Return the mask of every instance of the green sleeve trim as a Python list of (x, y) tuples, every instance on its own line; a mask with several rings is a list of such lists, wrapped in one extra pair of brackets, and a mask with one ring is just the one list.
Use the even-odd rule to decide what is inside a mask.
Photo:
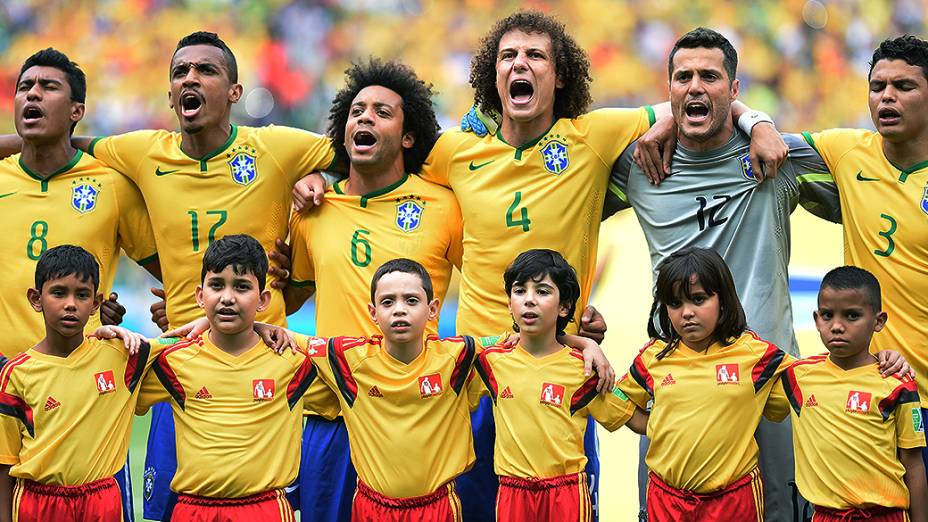
[(136, 262), (139, 266), (143, 266), (147, 264), (157, 260), (159, 256), (157, 252), (155, 252), (155, 253), (149, 256), (142, 259), (136, 261)]
[(609, 192), (614, 195), (618, 198), (624, 203), (628, 204), (628, 199), (626, 194), (621, 189), (618, 184), (610, 182), (608, 188)]
[(798, 184), (807, 183), (813, 183), (817, 182), (828, 183), (834, 183), (834, 179), (832, 175), (828, 173), (806, 173), (806, 174), (797, 175), (796, 179)]
[(94, 138), (93, 138), (88, 147), (87, 153), (95, 157), (94, 151), (95, 147), (98, 142), (106, 137), (107, 136), (99, 136)]
[(810, 133), (804, 130), (801, 134), (805, 140), (815, 151), (821, 155), (821, 153), (818, 149)]
[(656, 115), (654, 110), (652, 106), (651, 105), (647, 105), (643, 107), (647, 111), (649, 122), (649, 127), (652, 126), (656, 123)]
[(290, 280), (289, 285), (294, 287), (301, 288), (311, 287), (315, 287), (315, 282), (311, 280), (306, 281)]

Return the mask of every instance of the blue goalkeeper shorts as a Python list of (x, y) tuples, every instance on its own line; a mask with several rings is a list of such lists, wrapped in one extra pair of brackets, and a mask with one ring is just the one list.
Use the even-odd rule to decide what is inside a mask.
[(143, 511), (145, 519), (163, 521), (169, 521), (175, 504), (177, 500), (177, 496), (170, 488), (171, 481), (176, 472), (177, 464), (174, 422), (171, 406), (167, 403), (158, 403), (153, 406), (143, 477)]

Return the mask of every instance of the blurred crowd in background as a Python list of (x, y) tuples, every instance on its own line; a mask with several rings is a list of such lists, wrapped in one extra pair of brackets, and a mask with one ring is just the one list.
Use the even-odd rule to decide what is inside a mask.
[(752, 107), (769, 112), (782, 130), (794, 131), (839, 126), (871, 127), (866, 103), (868, 62), (875, 46), (886, 37), (907, 33), (924, 36), (927, 0), (878, 1), (874, 0), (579, 0), (573, 1), (433, 0), (0, 0), (0, 132), (13, 132), (12, 99), (20, 65), (33, 51), (52, 46), (70, 55), (88, 74), (87, 114), (76, 133), (87, 135), (113, 134), (142, 128), (177, 128), (167, 100), (169, 60), (178, 39), (195, 30), (217, 31), (236, 53), (244, 96), (233, 117), (238, 124), (287, 124), (324, 132), (329, 105), (350, 62), (370, 55), (405, 61), (436, 87), (436, 107), (443, 127), (454, 125), (471, 104), (472, 94), (468, 81), (471, 52), (497, 19), (521, 7), (532, 7), (558, 16), (589, 54), (593, 68), (594, 106), (635, 106), (667, 99), (667, 54), (679, 35), (702, 24), (728, 35), (739, 52), (740, 97)]

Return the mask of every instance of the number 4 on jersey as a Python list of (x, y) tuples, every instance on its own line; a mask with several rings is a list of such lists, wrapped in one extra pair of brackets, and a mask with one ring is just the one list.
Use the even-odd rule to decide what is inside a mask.
[[(524, 233), (530, 230), (531, 219), (529, 219), (527, 207), (519, 207), (522, 197), (522, 193), (519, 191), (515, 192), (513, 201), (507, 210), (506, 221), (507, 227), (512, 227), (521, 226)], [(519, 218), (515, 220), (514, 215), (517, 209), (519, 212)]]

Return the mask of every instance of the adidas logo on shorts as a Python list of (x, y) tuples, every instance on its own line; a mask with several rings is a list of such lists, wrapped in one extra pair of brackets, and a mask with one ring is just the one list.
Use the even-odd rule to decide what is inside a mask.
[(805, 407), (814, 407), (818, 406), (818, 404), (815, 398), (814, 394), (812, 394), (805, 403)]
[(676, 382), (672, 376), (673, 375), (668, 373), (662, 381), (660, 386), (667, 386), (675, 384)]
[(377, 386), (373, 386), (368, 393), (368, 397), (382, 398), (384, 397)]
[(51, 396), (49, 396), (44, 406), (44, 411), (48, 412), (59, 407), (62, 404)]
[(500, 398), (505, 399), (514, 398), (514, 396), (511, 391), (509, 387), (507, 386), (502, 392), (500, 395)]
[(204, 385), (195, 395), (196, 400), (197, 399), (204, 400), (212, 399), (212, 396), (208, 390)]

